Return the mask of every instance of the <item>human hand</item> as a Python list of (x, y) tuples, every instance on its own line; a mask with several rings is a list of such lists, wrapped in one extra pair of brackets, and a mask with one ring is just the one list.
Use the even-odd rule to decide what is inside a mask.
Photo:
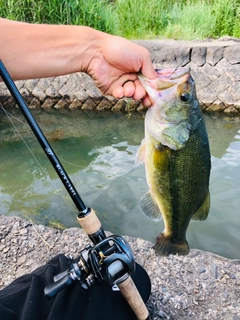
[(86, 71), (93, 79), (97, 87), (105, 94), (113, 95), (116, 98), (127, 97), (131, 97), (136, 100), (141, 100), (145, 106), (150, 106), (151, 102), (145, 90), (140, 83), (137, 76), (139, 70), (145, 76), (150, 79), (155, 79), (157, 76), (152, 64), (149, 51), (145, 48), (123, 38), (114, 36), (107, 34), (103, 34), (102, 41), (100, 41), (100, 47), (91, 58)]

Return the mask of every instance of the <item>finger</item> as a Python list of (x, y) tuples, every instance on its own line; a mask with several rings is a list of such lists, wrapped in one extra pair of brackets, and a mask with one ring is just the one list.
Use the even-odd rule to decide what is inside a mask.
[(146, 91), (145, 90), (138, 79), (134, 82), (135, 86), (135, 91), (133, 97), (133, 99), (138, 100), (143, 100), (141, 99), (145, 98), (146, 94)]
[(114, 98), (119, 99), (123, 97), (124, 95), (124, 89), (121, 85), (117, 85), (119, 86), (114, 87), (111, 93), (108, 91), (107, 90), (107, 94), (111, 94), (110, 95), (112, 94)]
[[(121, 92), (123, 97), (124, 93), (124, 87), (123, 89), (124, 84), (128, 82), (129, 81), (135, 81), (137, 78), (137, 74), (133, 74), (135, 73), (131, 74), (124, 74), (121, 76), (116, 80), (112, 82), (106, 93), (107, 94), (113, 95), (117, 92), (118, 94), (120, 90)], [(122, 88), (122, 92), (119, 87), (120, 85)]]
[(147, 96), (142, 100), (142, 104), (146, 107), (151, 107), (153, 104), (149, 97)]
[(127, 81), (123, 86), (124, 92), (124, 96), (128, 97), (132, 97), (134, 95), (135, 91), (135, 86), (134, 82), (130, 81)]
[(157, 73), (155, 71), (153, 64), (152, 64), (150, 55), (149, 51), (147, 51), (145, 61), (144, 59), (143, 64), (141, 70), (142, 74), (149, 79), (152, 80), (157, 78)]

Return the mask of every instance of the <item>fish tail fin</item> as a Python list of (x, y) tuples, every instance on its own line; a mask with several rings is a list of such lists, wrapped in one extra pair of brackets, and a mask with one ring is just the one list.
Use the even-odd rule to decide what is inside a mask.
[(163, 234), (161, 234), (157, 237), (156, 242), (154, 248), (157, 253), (162, 256), (167, 256), (171, 254), (176, 255), (176, 254), (181, 255), (187, 255), (189, 252), (189, 246), (187, 241), (185, 240), (184, 240), (181, 242), (172, 241), (171, 237), (166, 236)]

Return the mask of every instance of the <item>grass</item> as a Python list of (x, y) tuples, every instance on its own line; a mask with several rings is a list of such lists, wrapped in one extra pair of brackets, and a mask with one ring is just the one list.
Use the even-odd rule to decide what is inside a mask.
[[(239, 25), (240, 19), (240, 4), (239, 0), (218, 0), (213, 3), (212, 7), (212, 11), (215, 18), (215, 32), (218, 36), (225, 35), (234, 35), (234, 29), (237, 22)], [(235, 34), (235, 36), (240, 37), (240, 32), (239, 34)]]
[[(172, 9), (171, 13), (169, 16), (168, 24), (165, 30), (166, 37), (170, 38), (190, 40), (193, 39), (214, 38), (215, 34), (214, 32), (216, 20), (209, 5), (203, 2), (197, 3), (191, 3), (187, 5), (180, 6), (179, 4), (175, 4)], [(204, 24), (203, 21), (203, 16), (204, 18)]]
[(240, 38), (240, 0), (132, 0), (0, 0), (0, 16), (15, 20), (39, 23), (70, 24), (77, 25), (87, 25), (102, 31), (123, 36), (132, 39), (140, 39), (159, 37), (190, 40), (195, 39), (216, 38), (228, 35), (229, 36)]
[(86, 25), (97, 29), (103, 31), (111, 33), (116, 33), (116, 22), (117, 18), (116, 14), (113, 10), (113, 6), (104, 0), (30, 0), (0, 0), (0, 16), (3, 17), (15, 20), (38, 23), (59, 24)]
[(119, 24), (118, 31), (120, 35), (130, 38), (137, 38), (154, 37), (160, 34), (164, 30), (168, 23), (168, 14), (166, 6), (166, 1), (156, 0), (147, 1), (145, 0), (119, 0), (115, 3)]

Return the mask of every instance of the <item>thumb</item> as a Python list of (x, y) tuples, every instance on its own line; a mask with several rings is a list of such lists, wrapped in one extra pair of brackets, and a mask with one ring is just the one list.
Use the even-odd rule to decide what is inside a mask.
[(153, 65), (151, 59), (150, 53), (146, 48), (146, 55), (144, 59), (142, 64), (141, 73), (146, 77), (151, 80), (153, 80), (157, 78), (157, 73), (156, 73)]
[(147, 78), (150, 80), (153, 80), (157, 78), (158, 77), (156, 72), (151, 61), (149, 63), (145, 63), (142, 67), (141, 69), (141, 73)]

